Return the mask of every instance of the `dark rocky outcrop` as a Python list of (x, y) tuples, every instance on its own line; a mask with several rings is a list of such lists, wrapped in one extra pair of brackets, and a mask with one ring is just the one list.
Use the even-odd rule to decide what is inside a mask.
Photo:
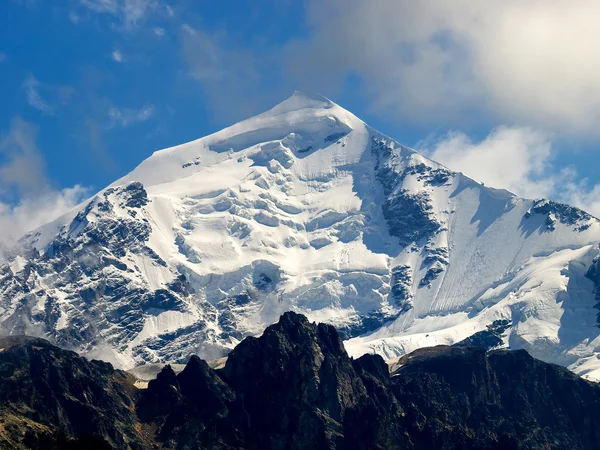
[(144, 448), (135, 427), (132, 379), (124, 372), (114, 370), (110, 364), (99, 361), (89, 361), (73, 352), (62, 350), (41, 339), (20, 336), (0, 338), (0, 448), (126, 448), (139, 449)]
[(405, 167), (406, 162), (401, 164), (399, 154), (394, 151), (392, 144), (383, 139), (372, 138), (371, 151), (376, 158), (375, 173), (377, 179), (381, 184), (385, 198), (382, 208), (389, 234), (398, 238), (401, 246), (405, 247), (413, 243), (421, 242), (425, 244), (441, 231), (442, 227), (432, 210), (431, 199), (427, 191), (412, 193), (402, 187), (403, 180), (410, 175), (415, 175), (427, 185), (433, 184), (440, 185), (449, 180), (452, 175), (449, 171), (430, 168), (422, 164)]
[(469, 347), (481, 347), (489, 350), (500, 347), (503, 343), (503, 339), (502, 338), (506, 331), (510, 327), (511, 323), (508, 319), (498, 319), (487, 326), (485, 330), (477, 332), (465, 339), (454, 344), (454, 346)]
[(547, 231), (555, 231), (557, 222), (574, 227), (576, 231), (582, 232), (588, 229), (595, 218), (581, 209), (564, 204), (542, 199), (534, 201), (529, 211), (525, 214), (524, 218), (528, 219), (535, 214), (547, 217), (545, 223)]
[(576, 449), (600, 448), (599, 414), (600, 408), (600, 392), (599, 387), (580, 378), (564, 368), (536, 360), (523, 350), (487, 352), (482, 348), (441, 346), (414, 351), (400, 362), (401, 366), (394, 375), (394, 394), (400, 403), (407, 405), (406, 430), (417, 448)]
[(596, 257), (586, 273), (586, 277), (594, 283), (595, 287), (595, 295), (596, 303), (593, 307), (599, 311), (597, 314), (597, 323), (600, 324), (600, 257)]
[(89, 361), (37, 339), (28, 338), (3, 340), (0, 356), (0, 421), (0, 448), (259, 449), (600, 449), (600, 386), (584, 380), (565, 369), (533, 359), (524, 351), (487, 351), (483, 348), (462, 346), (421, 349), (399, 359), (392, 374), (381, 357), (368, 354), (354, 360), (347, 355), (337, 331), (329, 325), (310, 323), (304, 316), (287, 312), (259, 338), (246, 338), (230, 354), (223, 369), (215, 370), (195, 356), (178, 375), (167, 365), (145, 390), (134, 391), (126, 375), (105, 363)]

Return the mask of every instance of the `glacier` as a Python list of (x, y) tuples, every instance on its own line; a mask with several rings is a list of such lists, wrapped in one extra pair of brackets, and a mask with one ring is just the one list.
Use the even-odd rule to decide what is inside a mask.
[(351, 356), (376, 352), (391, 361), (417, 348), (464, 341), (494, 328), (500, 346), (526, 349), (536, 358), (566, 366), (589, 379), (600, 379), (600, 330), (597, 317), (600, 300), (600, 221), (579, 209), (546, 200), (526, 200), (507, 191), (488, 187), (437, 163), (369, 127), (350, 112), (324, 97), (299, 91), (271, 110), (196, 141), (155, 152), (134, 170), (60, 218), (22, 237), (19, 250), (0, 266), (0, 330), (6, 334), (33, 334), (128, 370), (141, 364), (184, 363), (192, 353), (209, 360), (222, 357), (246, 336), (259, 334), (285, 311), (295, 310), (318, 322), (327, 322), (339, 328)]

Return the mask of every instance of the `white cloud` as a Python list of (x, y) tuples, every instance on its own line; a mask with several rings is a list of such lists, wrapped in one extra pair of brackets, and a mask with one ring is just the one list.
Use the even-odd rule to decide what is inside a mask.
[(23, 83), (23, 87), (25, 91), (27, 99), (28, 104), (34, 108), (46, 114), (52, 115), (55, 112), (53, 107), (46, 102), (41, 96), (39, 92), (39, 88), (41, 87), (41, 83), (31, 74), (27, 76), (27, 77)]
[(504, 123), (520, 123), (559, 131), (597, 133), (595, 119), (600, 108), (600, 28), (596, 25), (600, 12), (600, 2), (593, 0), (458, 0), (450, 1), (428, 0), (345, 0), (309, 0), (307, 14), (311, 35), (290, 45), (288, 67), (301, 80), (335, 89), (350, 73), (362, 80), (372, 107), (381, 112), (392, 113), (398, 118), (418, 121), (457, 122), (470, 114), (484, 112)]
[(535, 197), (547, 195), (549, 191), (548, 180), (541, 180), (548, 168), (551, 151), (551, 142), (549, 138), (540, 132), (527, 128), (512, 128), (502, 127), (495, 130), (481, 142), (475, 143), (466, 135), (460, 132), (452, 132), (435, 143), (434, 147), (428, 153), (431, 158), (455, 170), (461, 171), (468, 176), (497, 188), (504, 188), (526, 197)]
[(79, 203), (88, 192), (86, 188), (78, 185), (71, 188), (59, 190), (54, 188), (46, 176), (44, 159), (36, 143), (37, 129), (34, 125), (19, 118), (14, 118), (11, 123), (9, 131), (0, 137), (0, 155), (3, 162), (0, 166), (0, 228), (2, 232), (0, 236), (0, 245), (5, 248), (27, 232), (58, 217)]
[(89, 189), (78, 185), (60, 190), (48, 189), (33, 197), (24, 197), (14, 204), (0, 202), (0, 228), (3, 232), (0, 238), (0, 253), (16, 243), (19, 238), (31, 231), (56, 219), (76, 206), (89, 195)]
[(111, 55), (113, 60), (120, 63), (124, 61), (124, 56), (122, 52), (120, 50), (116, 49), (114, 49)]
[(579, 182), (571, 181), (565, 186), (566, 192), (566, 201), (570, 204), (576, 206), (585, 210), (600, 218), (600, 183), (590, 188), (589, 187), (587, 181)]
[(93, 12), (113, 15), (119, 17), (125, 29), (134, 29), (142, 23), (152, 11), (156, 11), (161, 4), (156, 0), (80, 0), (81, 4)]
[(119, 108), (114, 106), (110, 108), (109, 113), (110, 123), (109, 128), (118, 125), (124, 128), (137, 123), (143, 122), (151, 118), (154, 114), (156, 110), (153, 105), (147, 105), (139, 109)]
[(118, 0), (80, 0), (81, 4), (86, 7), (93, 11), (101, 13), (105, 13), (116, 14), (119, 9), (119, 4)]
[(127, 26), (135, 26), (143, 20), (149, 12), (157, 7), (158, 3), (153, 0), (123, 0), (123, 4), (122, 9), (123, 9), (124, 21)]
[(557, 169), (554, 163), (555, 154), (552, 148), (552, 139), (548, 134), (525, 127), (499, 127), (491, 132), (487, 137), (479, 142), (475, 142), (462, 132), (451, 132), (440, 138), (430, 138), (416, 146), (430, 158), (466, 175), (491, 187), (507, 189), (525, 198), (547, 198), (577, 206), (600, 217), (600, 184), (591, 187), (586, 179), (581, 179), (573, 168)]
[(159, 37), (163, 37), (165, 34), (165, 29), (161, 27), (154, 27), (153, 30), (154, 34)]
[(191, 36), (195, 36), (197, 33), (196, 29), (195, 29), (190, 25), (186, 23), (185, 23), (181, 25), (181, 30), (186, 33), (186, 34)]

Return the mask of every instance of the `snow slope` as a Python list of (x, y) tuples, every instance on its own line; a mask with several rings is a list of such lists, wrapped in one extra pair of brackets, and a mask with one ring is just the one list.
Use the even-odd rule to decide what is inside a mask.
[(222, 356), (246, 335), (258, 334), (285, 310), (298, 310), (314, 320), (331, 322), (345, 334), (347, 350), (354, 356), (375, 351), (390, 359), (422, 346), (457, 343), (500, 323), (499, 337), (505, 346), (528, 349), (535, 357), (564, 365), (591, 378), (600, 378), (597, 310), (600, 222), (581, 210), (546, 201), (524, 200), (506, 191), (489, 188), (430, 160), (370, 128), (351, 113), (321, 96), (298, 92), (273, 109), (204, 138), (155, 153), (131, 172), (68, 214), (23, 238), (24, 252), (0, 268), (0, 322), (4, 331), (41, 334), (59, 343), (130, 368), (141, 363), (184, 362), (192, 352), (210, 360)]

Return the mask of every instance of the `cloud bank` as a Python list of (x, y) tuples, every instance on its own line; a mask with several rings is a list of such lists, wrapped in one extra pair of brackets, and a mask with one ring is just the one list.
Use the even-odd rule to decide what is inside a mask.
[(491, 132), (487, 137), (479, 142), (475, 142), (462, 132), (451, 132), (441, 137), (431, 137), (417, 145), (418, 149), (432, 159), (447, 166), (452, 170), (459, 171), (476, 180), (496, 188), (504, 188), (520, 196), (528, 198), (549, 198), (576, 206), (600, 217), (600, 184), (591, 185), (588, 180), (579, 178), (575, 170), (569, 167), (560, 169), (553, 164), (554, 153), (550, 136), (527, 127), (499, 127)]
[(311, 32), (307, 38), (297, 40), (288, 46), (288, 68), (298, 79), (326, 80), (333, 90), (349, 75), (357, 76), (374, 111), (390, 113), (403, 120), (459, 123), (467, 116), (482, 112), (501, 121), (548, 129), (596, 134), (595, 118), (600, 108), (600, 28), (596, 25), (600, 12), (600, 2), (593, 0), (457, 0), (446, 2), (435, 0), (375, 0), (367, 2), (360, 0), (308, 0), (307, 19)]

